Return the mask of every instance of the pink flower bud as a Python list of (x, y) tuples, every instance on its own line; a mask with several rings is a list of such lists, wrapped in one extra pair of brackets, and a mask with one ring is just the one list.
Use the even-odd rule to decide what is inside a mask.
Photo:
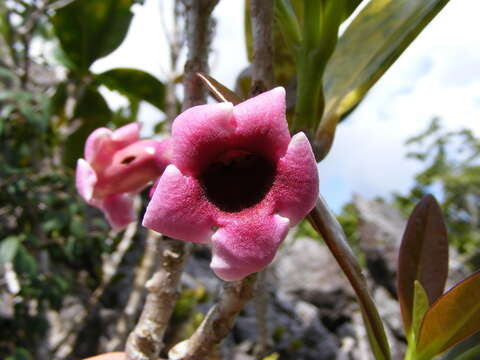
[(171, 156), (169, 144), (169, 139), (162, 142), (139, 139), (139, 123), (133, 123), (112, 131), (106, 128), (100, 128), (96, 130), (88, 137), (85, 148), (85, 159), (79, 159), (77, 163), (76, 178), (77, 189), (84, 200), (91, 205), (96, 206), (104, 212), (109, 222), (114, 229), (120, 230), (124, 228), (135, 219), (133, 204), (133, 197), (161, 175), (168, 164)]

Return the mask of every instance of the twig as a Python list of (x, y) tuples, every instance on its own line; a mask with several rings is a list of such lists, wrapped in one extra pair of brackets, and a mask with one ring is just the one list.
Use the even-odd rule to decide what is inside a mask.
[(269, 89), (273, 86), (274, 82), (273, 61), (273, 37), (272, 33), (273, 19), (273, 10), (274, 0), (250, 0), (251, 19), (253, 39), (252, 87), (250, 91), (252, 96), (256, 95)]
[(242, 309), (247, 301), (252, 297), (255, 286), (256, 274), (254, 274), (235, 282), (225, 283), (223, 289), (219, 302), (211, 308), (202, 323), (196, 330), (192, 336), (187, 340), (178, 344), (169, 351), (169, 359), (174, 360), (204, 360), (212, 350), (214, 346), (220, 342), (228, 333), (233, 325), (235, 319)]
[(116, 325), (116, 328), (114, 332), (115, 336), (110, 340), (106, 347), (107, 352), (116, 351), (120, 349), (125, 343), (129, 334), (129, 331), (133, 328), (135, 324), (134, 322), (137, 317), (140, 307), (144, 299), (144, 288), (145, 284), (158, 264), (156, 260), (160, 242), (158, 238), (154, 233), (150, 232), (146, 239), (146, 244), (142, 260), (140, 265), (136, 272), (132, 290), (130, 294), (124, 311), (121, 315)]
[(177, 287), (183, 270), (186, 248), (183, 242), (165, 237), (164, 237), (159, 248), (161, 257), (159, 269), (146, 284), (146, 288), (148, 293), (144, 307), (139, 321), (127, 340), (126, 348), (127, 358), (130, 360), (155, 360), (163, 346), (163, 337), (168, 325), (178, 294)]
[(183, 4), (181, 0), (175, 0), (174, 5), (173, 22), (171, 34), (169, 32), (166, 25), (164, 16), (161, 16), (164, 33), (168, 40), (170, 55), (170, 69), (168, 73), (168, 80), (166, 86), (165, 108), (166, 116), (164, 127), (164, 131), (168, 133), (171, 129), (171, 124), (178, 113), (177, 106), (177, 98), (176, 94), (177, 82), (177, 69), (180, 52), (184, 46), (185, 38), (181, 30), (182, 20), (185, 16), (185, 12), (182, 6)]
[(193, 106), (206, 103), (206, 92), (201, 81), (196, 75), (196, 73), (208, 73), (208, 55), (212, 31), (212, 21), (210, 16), (218, 0), (185, 0), (187, 11), (187, 44), (188, 50), (184, 73), (184, 87), (185, 97), (183, 105), (183, 110)]

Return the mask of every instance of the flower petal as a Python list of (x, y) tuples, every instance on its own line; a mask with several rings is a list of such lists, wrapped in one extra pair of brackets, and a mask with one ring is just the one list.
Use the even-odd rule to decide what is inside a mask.
[(96, 129), (87, 139), (85, 147), (85, 159), (95, 168), (103, 166), (109, 162), (115, 151), (125, 147), (139, 140), (140, 124), (135, 122), (124, 126), (112, 132), (110, 129), (104, 127)]
[(231, 147), (230, 140), (234, 130), (231, 120), (233, 105), (227, 102), (222, 103), (202, 105), (193, 107), (188, 109), (177, 117), (173, 123), (172, 132), (174, 144), (174, 158), (173, 162), (185, 175), (197, 175), (210, 160)]
[(79, 159), (77, 162), (76, 173), (76, 186), (77, 190), (83, 199), (88, 203), (91, 201), (93, 196), (95, 185), (97, 182), (97, 177), (95, 171), (88, 162), (83, 159)]
[(315, 204), (318, 196), (319, 184), (317, 165), (309, 142), (303, 131), (292, 137), (285, 156), (280, 159), (277, 166), (277, 175), (275, 182), (271, 191), (275, 198), (277, 206), (276, 208), (279, 214), (290, 219), (292, 226), (296, 224), (311, 211)]
[(148, 206), (143, 221), (143, 226), (149, 228), (173, 238), (194, 242), (207, 242), (213, 233), (212, 228), (215, 224), (214, 220), (215, 210), (206, 200), (202, 189), (197, 180), (191, 177), (183, 175), (174, 165), (169, 165), (158, 182), (156, 189)]
[(96, 196), (104, 196), (115, 193), (138, 192), (145, 188), (149, 182), (153, 181), (161, 176), (170, 159), (163, 158), (165, 151), (163, 143), (152, 140), (140, 140), (114, 153), (112, 160), (108, 166), (97, 172), (98, 180), (95, 190)]
[(103, 160), (100, 159), (100, 162), (108, 161), (109, 157), (114, 149), (109, 150), (107, 155), (105, 152), (105, 148), (111, 143), (112, 131), (107, 128), (103, 127), (97, 129), (91, 133), (88, 137), (86, 141), (85, 148), (85, 153), (84, 153), (86, 161), (92, 164), (100, 157), (103, 158), (108, 158)]
[(121, 148), (129, 145), (139, 140), (140, 136), (139, 137), (140, 132), (141, 124), (137, 122), (134, 122), (119, 128), (112, 133), (112, 139), (116, 144), (116, 148)]
[(108, 221), (114, 230), (121, 231), (131, 222), (135, 221), (136, 217), (133, 200), (133, 195), (129, 194), (114, 194), (104, 198), (101, 204), (101, 208), (106, 216)]
[(244, 217), (239, 221), (230, 223), (216, 231), (212, 237), (213, 249), (213, 253), (212, 260), (210, 265), (213, 271), (222, 279), (226, 281), (232, 281), (237, 280), (262, 269), (272, 261), (278, 247), (287, 235), (289, 228), (289, 220), (279, 215), (270, 215), (266, 217)]
[(234, 119), (236, 123), (236, 141), (247, 149), (264, 155), (275, 161), (285, 153), (290, 139), (287, 122), (285, 114), (286, 109), (285, 100), (285, 91), (283, 87), (278, 87), (243, 102), (234, 107), (233, 112)]

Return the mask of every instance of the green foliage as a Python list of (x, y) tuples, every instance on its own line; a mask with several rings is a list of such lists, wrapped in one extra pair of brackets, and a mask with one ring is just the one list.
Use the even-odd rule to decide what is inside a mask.
[(57, 35), (59, 39), (65, 55), (69, 58), (75, 67), (75, 70), (82, 73), (87, 72), (91, 64), (96, 60), (107, 55), (117, 48), (123, 40), (126, 34), (133, 15), (130, 10), (135, 0), (106, 0), (96, 1), (76, 0), (58, 10), (52, 20)]
[(473, 256), (479, 253), (480, 243), (480, 185), (480, 166), (477, 161), (480, 153), (480, 140), (475, 137), (471, 130), (465, 129), (458, 131), (447, 131), (442, 128), (441, 122), (435, 118), (425, 131), (409, 140), (407, 145), (416, 146), (417, 150), (410, 152), (408, 156), (425, 164), (425, 169), (418, 173), (415, 178), (415, 184), (407, 195), (395, 194), (395, 205), (405, 213), (410, 211), (414, 203), (425, 194), (433, 191), (438, 192), (444, 217), (448, 227), (450, 242), (460, 253), (469, 254)]
[[(135, 119), (140, 101), (148, 101), (159, 108), (163, 107), (165, 92), (163, 84), (152, 76), (140, 71), (129, 69), (112, 70), (99, 76), (90, 73), (88, 68), (95, 60), (112, 52), (123, 41), (132, 16), (130, 8), (134, 1), (99, 0), (95, 1), (77, 0), (54, 10), (49, 7), (51, 2), (0, 2), (0, 163), (0, 256), (0, 268), (8, 264), (19, 287), (18, 293), (10, 294), (15, 300), (11, 316), (0, 317), (0, 358), (17, 359), (34, 359), (38, 349), (45, 346), (45, 336), (48, 332), (47, 310), (61, 310), (66, 295), (88, 294), (97, 288), (102, 278), (102, 257), (116, 247), (116, 238), (107, 244), (109, 228), (99, 211), (88, 206), (77, 195), (72, 168), (83, 153), (85, 140), (91, 131), (101, 126), (118, 126)], [(130, 100), (129, 107), (113, 112), (97, 89), (102, 83), (126, 95)], [(30, 44), (34, 40), (52, 45), (61, 44), (54, 55), (59, 63), (53, 63), (44, 54), (34, 57), (29, 55)], [(56, 78), (54, 68), (68, 68), (67, 78), (60, 81)], [(2, 281), (0, 291), (9, 294)], [(42, 81), (38, 81), (36, 73), (43, 73)], [(19, 31), (12, 31), (14, 22)]]
[(147, 73), (136, 69), (120, 68), (116, 68), (97, 75), (96, 81), (106, 86), (111, 90), (115, 90), (124, 95), (128, 98), (137, 101), (144, 100), (161, 110), (164, 110), (165, 87), (158, 79)]

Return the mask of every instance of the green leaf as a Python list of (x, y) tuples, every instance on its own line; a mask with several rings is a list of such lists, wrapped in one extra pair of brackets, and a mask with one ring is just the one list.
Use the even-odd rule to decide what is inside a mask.
[(480, 356), (471, 358), (470, 359), (469, 354), (473, 354), (477, 351), (480, 351), (480, 332), (477, 333), (462, 341), (454, 346), (445, 354), (440, 358), (443, 360), (458, 360), (463, 359), (463, 356), (470, 360), (478, 360)]
[(404, 327), (407, 334), (411, 331), (414, 303), (415, 281), (419, 281), (426, 292), (430, 305), (443, 293), (448, 273), (448, 244), (447, 231), (439, 205), (432, 195), (426, 195), (415, 207), (408, 221), (400, 248), (397, 278), (398, 295), (401, 308)]
[(18, 348), (14, 350), (14, 354), (10, 356), (9, 356), (4, 360), (31, 360), (32, 358), (31, 354), (25, 349), (23, 348)]
[(79, 71), (86, 72), (92, 63), (96, 60), (109, 54), (119, 46), (125, 37), (133, 15), (130, 9), (135, 0), (97, 0), (93, 1), (85, 0), (76, 0), (61, 8), (56, 12), (52, 20), (56, 34), (67, 57), (75, 64)]
[(23, 245), (19, 244), (14, 260), (14, 267), (16, 272), (20, 274), (25, 274), (32, 278), (36, 277), (38, 269), (37, 268), (37, 263), (35, 259), (28, 251)]
[(165, 103), (165, 85), (155, 77), (143, 71), (129, 68), (117, 68), (105, 72), (98, 75), (96, 80), (110, 89), (117, 91), (124, 95), (128, 98), (136, 100), (143, 100), (148, 102), (159, 109), (164, 111)]
[(437, 300), (425, 315), (424, 320), (420, 329), (417, 345), (417, 360), (423, 360), (430, 359), (446, 350), (464, 339), (480, 330), (480, 272), (477, 272), (455, 286)]
[(446, 4), (449, 0), (371, 0), (354, 19), (345, 32), (339, 39), (335, 50), (325, 70), (324, 76), (325, 112), (322, 120), (331, 129), (335, 127), (337, 121), (350, 112), (364, 97), (366, 93), (397, 59), (423, 29)]
[(471, 348), (463, 353), (454, 360), (478, 360), (480, 357), (480, 345), (478, 345), (476, 346)]
[(419, 330), (425, 314), (429, 308), (429, 300), (425, 290), (422, 285), (418, 280), (415, 280), (414, 285), (414, 297), (412, 323), (412, 330), (413, 336), (416, 340)]
[(0, 246), (0, 266), (13, 260), (19, 247), (20, 243), (20, 239), (16, 236), (9, 236), (1, 241)]
[(68, 136), (66, 140), (63, 155), (64, 164), (70, 167), (75, 167), (77, 159), (83, 157), (83, 151), (85, 142), (90, 133), (97, 128), (104, 126), (112, 119), (112, 113), (105, 100), (101, 94), (94, 87), (88, 87), (84, 92), (82, 96), (77, 103), (74, 112), (74, 119), (80, 122), (81, 124), (78, 129)]

